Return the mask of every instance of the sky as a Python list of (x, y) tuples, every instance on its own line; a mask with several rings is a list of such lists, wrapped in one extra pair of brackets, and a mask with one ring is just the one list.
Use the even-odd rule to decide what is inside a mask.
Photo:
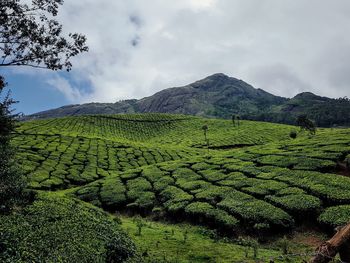
[(28, 114), (69, 104), (77, 104), (89, 102), (115, 102), (123, 99), (140, 98), (151, 95), (165, 88), (182, 86), (219, 72), (245, 81), (257, 88), (263, 89), (276, 95), (292, 97), (301, 92), (308, 91), (324, 96), (339, 98), (350, 95), (350, 0), (166, 0), (67, 0), (60, 9), (58, 19), (62, 23), (65, 32), (78, 32), (87, 35), (90, 51), (73, 59), (73, 70), (69, 73), (18, 67), (4, 70), (0, 68), (0, 74), (5, 75), (14, 98), (20, 101), (16, 106), (17, 110)]

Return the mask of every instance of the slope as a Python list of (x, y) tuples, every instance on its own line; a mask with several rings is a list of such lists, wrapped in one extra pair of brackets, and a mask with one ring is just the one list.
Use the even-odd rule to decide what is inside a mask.
[(114, 103), (91, 103), (79, 105), (70, 105), (55, 109), (42, 112), (27, 116), (23, 119), (36, 119), (93, 114), (139, 113), (151, 112), (170, 113), (193, 115), (208, 117), (231, 118), (232, 114), (238, 114), (244, 119), (293, 124), (299, 114), (307, 114), (310, 118), (314, 119), (319, 126), (350, 125), (350, 103), (347, 98), (333, 99), (317, 96), (308, 92), (300, 94), (291, 99), (275, 96), (261, 89), (256, 89), (244, 81), (218, 73), (210, 76), (204, 79), (182, 87), (171, 88), (163, 90), (151, 96), (138, 100), (127, 100)]
[[(276, 231), (292, 229), (309, 219), (315, 222), (319, 218), (320, 225), (329, 226), (329, 209), (338, 209), (343, 212), (336, 221), (341, 223), (349, 212), (350, 197), (349, 193), (350, 181), (348, 177), (338, 175), (338, 162), (344, 162), (350, 152), (350, 129), (320, 129), (315, 137), (301, 132), (296, 140), (290, 139), (288, 135), (292, 126), (256, 122), (242, 121), (240, 126), (233, 126), (232, 121), (199, 118), (180, 115), (156, 114), (141, 114), (137, 115), (87, 116), (26, 122), (19, 127), (16, 142), (20, 150), (20, 163), (25, 167), (32, 189), (51, 190), (69, 189), (67, 193), (112, 212), (117, 210), (202, 224), (232, 236), (241, 231), (253, 232), (272, 236)], [(208, 154), (201, 128), (205, 124), (209, 126), (208, 134), (212, 146)], [(310, 216), (300, 218), (300, 214)]]

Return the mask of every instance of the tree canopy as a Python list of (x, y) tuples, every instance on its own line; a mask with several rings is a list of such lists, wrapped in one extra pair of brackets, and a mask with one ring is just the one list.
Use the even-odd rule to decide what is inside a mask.
[(27, 66), (39, 68), (45, 68), (53, 70), (59, 70), (64, 69), (71, 70), (72, 65), (70, 59), (80, 53), (88, 51), (86, 43), (86, 36), (76, 33), (63, 34), (62, 26), (55, 18), (58, 13), (59, 6), (63, 4), (64, 0), (32, 0), (29, 5), (22, 0), (2, 0), (0, 3), (0, 66)]
[(297, 124), (301, 129), (302, 130), (306, 130), (310, 132), (310, 134), (315, 134), (316, 132), (316, 126), (314, 122), (310, 120), (307, 116), (303, 114), (304, 115), (299, 115), (297, 119)]

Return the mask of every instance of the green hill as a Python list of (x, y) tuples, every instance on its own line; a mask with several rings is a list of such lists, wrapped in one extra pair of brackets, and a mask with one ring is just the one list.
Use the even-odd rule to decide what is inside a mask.
[(133, 113), (162, 113), (181, 114), (230, 119), (233, 114), (238, 115), (245, 119), (279, 123), (294, 124), (298, 115), (305, 114), (315, 121), (317, 125), (322, 127), (341, 126), (350, 126), (350, 104), (349, 99), (345, 98), (334, 99), (318, 96), (308, 92), (302, 93), (290, 99), (273, 95), (261, 89), (256, 89), (244, 81), (221, 74), (215, 74), (203, 79), (182, 87), (165, 89), (151, 96), (138, 100), (127, 100), (114, 103), (90, 103), (79, 105), (70, 105), (26, 116), (25, 119), (39, 119), (81, 115), (102, 114)]
[[(19, 149), (18, 159), (27, 174), (30, 189), (54, 192), (59, 195), (88, 202), (109, 212), (145, 216), (173, 222), (183, 222), (204, 226), (230, 238), (236, 238), (240, 235), (271, 238), (288, 233), (304, 225), (312, 224), (324, 233), (348, 221), (350, 217), (350, 178), (342, 175), (347, 174), (346, 162), (350, 162), (350, 129), (319, 129), (314, 137), (299, 131), (297, 139), (291, 139), (288, 134), (297, 127), (286, 125), (241, 120), (239, 127), (228, 120), (208, 119), (183, 115), (159, 114), (128, 114), (124, 115), (97, 115), (61, 118), (23, 122), (18, 128), (14, 143)], [(205, 141), (202, 128), (204, 124), (208, 126), (209, 150)], [(338, 215), (331, 211), (341, 211)]]

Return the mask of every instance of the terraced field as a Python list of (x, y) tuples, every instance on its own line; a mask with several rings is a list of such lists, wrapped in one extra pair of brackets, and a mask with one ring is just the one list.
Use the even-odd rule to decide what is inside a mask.
[[(61, 191), (70, 196), (79, 198), (111, 212), (117, 211), (152, 216), (156, 218), (190, 222), (207, 226), (231, 236), (241, 233), (271, 235), (290, 230), (305, 223), (312, 223), (326, 230), (350, 220), (350, 180), (349, 176), (350, 156), (350, 129), (319, 129), (315, 136), (299, 133), (297, 139), (290, 139), (289, 132), (298, 128), (292, 126), (245, 121), (234, 127), (231, 121), (207, 119), (180, 115), (158, 114), (140, 114), (135, 115), (88, 116), (25, 122), (17, 129), (18, 133), (14, 142), (20, 150), (19, 160), (25, 170), (32, 189)], [(209, 152), (206, 145), (202, 128), (204, 124), (208, 126)]]

